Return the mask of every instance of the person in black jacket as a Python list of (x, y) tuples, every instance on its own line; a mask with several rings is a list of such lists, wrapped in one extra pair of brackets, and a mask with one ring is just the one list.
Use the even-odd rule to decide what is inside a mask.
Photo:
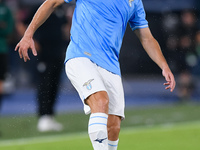
[[(37, 83), (37, 91), (38, 113), (39, 119), (37, 127), (40, 132), (53, 131), (59, 131), (63, 128), (61, 124), (55, 121), (54, 117), (55, 113), (55, 109), (54, 108), (59, 87), (59, 83), (61, 72), (63, 68), (64, 64), (64, 59), (66, 47), (68, 45), (68, 41), (64, 43), (64, 37), (62, 29), (67, 23), (67, 19), (65, 15), (65, 11), (63, 7), (59, 7), (54, 11), (48, 19), (37, 31), (34, 37), (34, 41), (35, 41), (38, 53), (37, 70), (38, 76), (39, 74), (39, 79)], [(35, 13), (39, 6), (35, 6), (28, 14), (30, 14), (22, 21), (26, 28), (31, 21)]]

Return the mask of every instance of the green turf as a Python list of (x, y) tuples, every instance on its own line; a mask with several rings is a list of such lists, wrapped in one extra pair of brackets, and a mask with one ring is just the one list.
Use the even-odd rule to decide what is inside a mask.
[[(200, 122), (200, 104), (185, 104), (183, 105), (155, 106), (149, 107), (130, 108), (126, 109), (126, 119), (122, 123), (122, 131), (120, 135), (120, 144), (119, 149), (135, 150), (141, 150), (145, 149), (152, 150), (165, 150), (163, 149), (173, 150), (172, 147), (176, 148), (176, 150), (189, 150), (192, 146), (192, 150), (196, 150), (199, 145), (198, 150), (200, 150), (200, 145), (196, 144), (196, 140), (200, 141), (200, 132), (199, 130), (200, 124), (195, 125), (191, 125), (190, 122)], [(37, 122), (36, 116), (17, 116), (0, 116), (0, 145), (6, 140), (11, 140), (20, 139), (30, 139), (30, 141), (34, 141), (33, 138), (37, 139), (41, 139), (42, 144), (28, 144), (25, 146), (21, 146), (7, 147), (6, 150), (47, 150), (45, 149), (52, 150), (58, 150), (57, 149), (61, 150), (92, 149), (87, 134), (79, 139), (77, 139), (81, 136), (74, 136), (74, 133), (79, 134), (87, 131), (88, 118), (89, 116), (84, 115), (83, 112), (78, 112), (76, 113), (58, 114), (56, 119), (64, 125), (64, 131), (60, 132), (39, 133), (36, 128)], [(181, 127), (177, 126), (179, 128), (169, 128), (170, 130), (166, 131), (167, 128), (159, 128), (159, 126), (163, 125), (167, 127), (170, 127), (175, 124), (179, 124), (180, 123), (182, 124), (189, 123), (188, 126)], [(47, 139), (52, 136), (55, 137), (59, 137), (58, 140), (53, 139), (51, 142), (45, 143), (44, 139)], [(130, 136), (126, 130), (129, 128), (135, 128), (134, 133), (130, 132)], [(0, 146), (0, 150), (6, 149)], [(74, 138), (71, 137), (72, 133)], [(141, 130), (140, 127), (144, 127)], [(67, 134), (67, 140), (65, 139)], [(23, 143), (24, 140), (20, 141)], [(124, 147), (128, 146), (128, 148)]]
[[(200, 150), (200, 122), (195, 123), (185, 123), (168, 126), (156, 126), (152, 127), (132, 128), (122, 129), (120, 136), (120, 140), (118, 149), (121, 150), (191, 150), (189, 149), (196, 150)], [(18, 140), (19, 141), (9, 141), (11, 144), (7, 143), (7, 146), (0, 146), (0, 150), (58, 150), (87, 150), (92, 149), (91, 145), (86, 133), (82, 135), (82, 134), (67, 135), (44, 137), (37, 139), (24, 139), (23, 142)]]
[(152, 125), (163, 124), (167, 124), (183, 122), (198, 121), (200, 121), (200, 103), (188, 103), (186, 104), (177, 104), (173, 105), (157, 106), (142, 107), (135, 109), (136, 108), (129, 109), (125, 111), (126, 116), (126, 120), (122, 123), (122, 126), (126, 127), (129, 126), (136, 126), (147, 125), (151, 126)]
[[(47, 135), (57, 135), (65, 133), (67, 134), (77, 132), (82, 132), (87, 130), (88, 118), (83, 112), (76, 112), (78, 113), (64, 114), (59, 114), (56, 119), (64, 125), (64, 131), (60, 132), (40, 133), (36, 130), (37, 120), (36, 116), (18, 116), (20, 115), (14, 116), (0, 116), (0, 141), (4, 139), (11, 139), (31, 137), (35, 137)], [(130, 127), (145, 126), (152, 126), (160, 124), (169, 124), (179, 122), (185, 122), (196, 121), (200, 120), (200, 104), (188, 104), (186, 105), (177, 105), (149, 107), (129, 108), (125, 110), (126, 118), (122, 123), (122, 128)]]
[(133, 133), (129, 131), (125, 133), (122, 132), (121, 137), (120, 135), (121, 142), (119, 146), (119, 149), (128, 150), (191, 150), (189, 149), (195, 150), (199, 150), (200, 148), (200, 122), (196, 123), (192, 123), (179, 125), (168, 126), (158, 127), (152, 127), (140, 130), (137, 132)]
[(0, 140), (5, 139), (11, 139), (22, 138), (39, 136), (50, 135), (58, 135), (64, 133), (72, 133), (76, 132), (85, 131), (87, 130), (88, 118), (90, 116), (87, 116), (82, 113), (73, 113), (71, 114), (59, 114), (56, 119), (64, 125), (64, 130), (61, 132), (56, 132), (40, 133), (38, 132), (36, 127), (37, 125), (37, 120), (36, 116), (30, 115), (32, 116), (4, 116), (0, 117)]

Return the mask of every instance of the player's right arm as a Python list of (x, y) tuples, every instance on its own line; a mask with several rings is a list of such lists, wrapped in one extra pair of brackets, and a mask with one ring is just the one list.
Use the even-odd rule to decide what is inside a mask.
[(55, 8), (65, 2), (63, 1), (65, 0), (46, 0), (39, 8), (35, 14), (31, 22), (25, 32), (24, 35), (18, 44), (16, 45), (15, 50), (15, 51), (19, 50), (18, 51), (20, 58), (23, 58), (25, 62), (30, 59), (28, 55), (28, 49), (31, 49), (34, 56), (37, 56), (37, 54), (34, 43), (33, 38), (33, 36), (35, 32), (47, 19), (55, 9)]

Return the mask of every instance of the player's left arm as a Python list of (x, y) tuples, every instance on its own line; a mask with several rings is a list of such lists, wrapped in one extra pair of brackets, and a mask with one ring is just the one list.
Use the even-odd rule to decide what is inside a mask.
[(171, 71), (166, 61), (165, 57), (164, 57), (159, 44), (156, 39), (152, 36), (150, 29), (148, 27), (146, 28), (137, 29), (134, 31), (137, 36), (139, 39), (143, 47), (152, 60), (162, 69), (162, 73), (165, 78), (167, 82), (163, 84), (167, 86), (165, 89), (171, 89), (170, 91), (172, 92), (174, 90), (176, 83), (174, 77), (174, 76)]

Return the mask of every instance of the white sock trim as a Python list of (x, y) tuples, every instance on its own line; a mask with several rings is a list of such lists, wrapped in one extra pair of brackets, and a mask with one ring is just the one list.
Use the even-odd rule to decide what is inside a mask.
[(100, 130), (104, 130), (106, 129), (107, 131), (107, 121), (108, 115), (104, 113), (94, 113), (92, 114), (91, 115), (89, 120), (88, 129), (88, 133), (92, 133)]
[(90, 119), (97, 118), (102, 118), (107, 119), (108, 117), (108, 115), (104, 113), (93, 113), (90, 115)]
[(119, 139), (115, 141), (112, 141), (108, 140), (108, 145), (112, 147), (117, 147), (118, 145)]

